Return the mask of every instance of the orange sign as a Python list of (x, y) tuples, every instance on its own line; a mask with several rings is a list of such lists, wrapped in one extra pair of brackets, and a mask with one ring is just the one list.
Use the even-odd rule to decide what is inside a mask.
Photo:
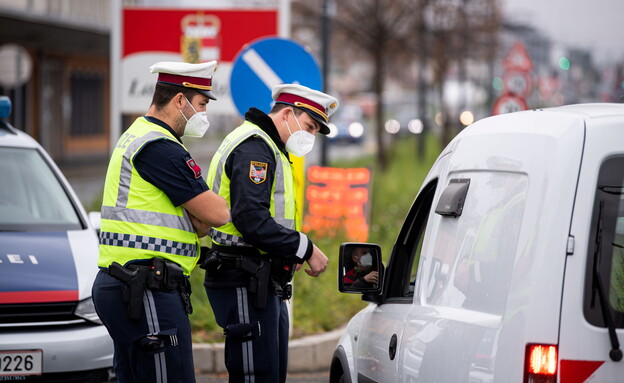
[(368, 223), (370, 170), (365, 168), (336, 168), (313, 166), (308, 169), (308, 180), (311, 184), (306, 191), (306, 197), (308, 209), (304, 218), (303, 231), (315, 231), (318, 235), (334, 236), (339, 233), (344, 233), (347, 240), (352, 241), (366, 242), (368, 237)]

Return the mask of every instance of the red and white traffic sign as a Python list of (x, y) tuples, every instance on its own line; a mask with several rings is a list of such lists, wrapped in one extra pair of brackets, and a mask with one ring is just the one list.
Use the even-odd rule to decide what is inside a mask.
[(512, 71), (525, 72), (529, 72), (533, 69), (532, 61), (523, 43), (517, 41), (512, 47), (503, 60), (503, 65), (506, 71)]
[(549, 100), (559, 88), (559, 80), (555, 76), (551, 77), (544, 77), (540, 78), (538, 82), (538, 86), (540, 97), (544, 100)]
[(494, 104), (492, 114), (495, 115), (515, 112), (529, 109), (524, 99), (515, 95), (509, 94), (504, 94), (497, 99)]
[(529, 96), (532, 90), (532, 78), (530, 72), (510, 71), (506, 71), (503, 76), (503, 80), (506, 92), (511, 93), (525, 99)]

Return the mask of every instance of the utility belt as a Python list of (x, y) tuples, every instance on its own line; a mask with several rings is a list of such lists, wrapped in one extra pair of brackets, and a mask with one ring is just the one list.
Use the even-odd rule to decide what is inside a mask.
[(249, 275), (248, 291), (252, 296), (252, 304), (257, 309), (264, 309), (266, 305), (267, 294), (271, 285), (276, 296), (283, 300), (289, 300), (292, 295), (292, 287), (291, 282), (295, 269), (295, 265), (285, 265), (279, 257), (262, 256), (257, 249), (250, 247), (225, 246), (213, 244), (213, 248), (201, 247), (201, 268), (205, 269), (208, 275), (218, 272), (222, 269), (229, 268), (243, 271)]
[(168, 293), (178, 290), (180, 292), (185, 308), (186, 314), (191, 314), (193, 309), (190, 301), (191, 287), (189, 280), (184, 275), (182, 267), (175, 263), (161, 258), (154, 258), (136, 263), (130, 263), (125, 266), (113, 261), (107, 270), (110, 275), (124, 283), (122, 290), (122, 298), (128, 305), (129, 317), (136, 320), (140, 319), (143, 307), (143, 296), (146, 289), (155, 290), (159, 290)]

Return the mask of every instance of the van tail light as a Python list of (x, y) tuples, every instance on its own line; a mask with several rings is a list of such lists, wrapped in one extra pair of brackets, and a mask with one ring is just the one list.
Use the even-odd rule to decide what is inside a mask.
[(525, 362), (525, 383), (555, 383), (557, 376), (557, 368), (558, 364), (557, 345), (529, 344), (526, 349)]

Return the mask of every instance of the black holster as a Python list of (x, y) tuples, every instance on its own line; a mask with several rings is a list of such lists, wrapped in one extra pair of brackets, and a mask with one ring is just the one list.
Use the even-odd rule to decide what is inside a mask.
[[(242, 256), (240, 259), (241, 269), (250, 272), (250, 277), (248, 291), (253, 295), (252, 304), (257, 309), (264, 309), (266, 306), (266, 302), (268, 295), (269, 286), (271, 274), (271, 264), (270, 260), (261, 260), (258, 264)], [(246, 264), (250, 269), (249, 271), (241, 265)]]
[[(203, 260), (200, 267), (206, 270), (207, 275), (214, 273), (223, 267), (227, 267), (241, 270), (249, 275), (248, 291), (251, 295), (253, 307), (257, 309), (264, 309), (266, 306), (266, 302), (271, 281), (271, 260), (265, 257), (226, 253), (215, 249), (202, 248), (202, 253)], [(249, 249), (249, 251), (255, 251), (255, 249)]]
[(128, 312), (130, 318), (136, 320), (140, 319), (143, 306), (142, 302), (145, 289), (148, 269), (140, 269), (130, 270), (125, 268), (117, 262), (112, 262), (108, 269), (108, 274), (125, 283), (122, 289), (122, 300), (128, 304)]
[(192, 307), (190, 299), (191, 290), (190, 283), (184, 275), (183, 270), (178, 264), (159, 258), (152, 258), (151, 265), (144, 265), (130, 264), (125, 267), (116, 262), (112, 262), (108, 269), (108, 274), (123, 282), (122, 298), (128, 305), (129, 318), (136, 320), (140, 319), (143, 307), (143, 297), (145, 289), (158, 290), (169, 293), (179, 289), (184, 304), (186, 313), (188, 314), (192, 313)]

